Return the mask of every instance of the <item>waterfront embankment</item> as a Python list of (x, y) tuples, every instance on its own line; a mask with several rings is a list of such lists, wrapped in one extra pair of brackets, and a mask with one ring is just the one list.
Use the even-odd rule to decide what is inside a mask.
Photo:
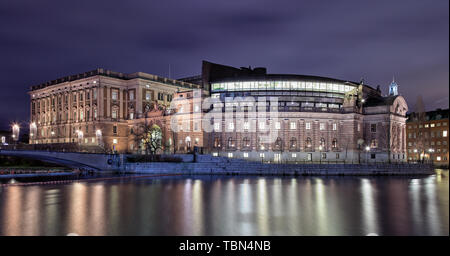
[(128, 163), (124, 163), (121, 172), (128, 173), (143, 173), (166, 174), (174, 173), (198, 175), (206, 174), (209, 175), (302, 175), (319, 175), (323, 176), (334, 175), (365, 175), (369, 176), (376, 175), (429, 175), (434, 173), (434, 169), (432, 165), (428, 164), (409, 163), (393, 164), (384, 163), (374, 164), (344, 164), (340, 163), (332, 164), (293, 164), (253, 162), (240, 159), (234, 159), (222, 157), (214, 157), (207, 155), (197, 155), (195, 161), (174, 163), (165, 162)]

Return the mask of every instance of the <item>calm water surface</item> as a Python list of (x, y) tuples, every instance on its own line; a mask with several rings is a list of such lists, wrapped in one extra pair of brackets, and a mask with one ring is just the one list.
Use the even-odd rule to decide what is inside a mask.
[(72, 232), (81, 235), (365, 235), (372, 233), (383, 235), (449, 235), (449, 184), (448, 171), (443, 171), (443, 175), (436, 175), (424, 177), (286, 177), (245, 177), (189, 176), (107, 181), (83, 181), (62, 185), (16, 186), (0, 187), (0, 235), (65, 235)]

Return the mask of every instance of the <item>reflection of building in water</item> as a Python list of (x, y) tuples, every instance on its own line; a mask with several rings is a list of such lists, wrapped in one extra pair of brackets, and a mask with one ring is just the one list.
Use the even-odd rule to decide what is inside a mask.
[[(160, 152), (191, 152), (195, 147), (202, 148), (203, 152), (215, 155), (261, 161), (289, 161), (293, 162), (314, 161), (385, 161), (389, 158), (395, 161), (404, 161), (406, 152), (405, 131), (405, 117), (408, 107), (405, 100), (391, 84), (391, 94), (383, 96), (379, 87), (375, 89), (362, 82), (355, 82), (324, 77), (302, 75), (268, 74), (265, 68), (236, 68), (203, 61), (201, 76), (174, 80), (143, 73), (125, 74), (100, 69), (74, 76), (70, 76), (32, 87), (29, 93), (31, 97), (31, 121), (37, 123), (37, 136), (29, 139), (32, 144), (71, 143), (85, 146), (85, 150), (89, 150), (89, 146), (101, 146), (107, 149), (122, 152), (141, 152), (145, 146), (134, 138), (138, 137), (138, 126), (143, 123), (160, 130)], [(221, 100), (205, 108), (201, 106), (202, 100), (209, 96), (214, 100)], [(261, 97), (276, 99), (267, 102), (266, 106), (260, 106), (254, 101)], [(204, 132), (206, 122), (202, 123), (203, 118), (211, 122), (211, 131)], [(265, 116), (259, 119), (258, 113), (277, 113), (278, 117)], [(170, 128), (173, 119), (180, 129), (174, 133)], [(263, 139), (268, 133), (274, 135), (270, 142)], [(221, 116), (213, 121), (208, 118), (217, 114)], [(103, 136), (96, 136), (97, 131)]]

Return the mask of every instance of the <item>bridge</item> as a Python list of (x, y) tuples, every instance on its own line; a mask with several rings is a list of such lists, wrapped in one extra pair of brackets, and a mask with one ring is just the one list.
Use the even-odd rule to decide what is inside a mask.
[(120, 169), (123, 164), (124, 160), (124, 155), (110, 154), (88, 153), (64, 152), (45, 151), (29, 150), (10, 150), (0, 149), (0, 155), (13, 156), (26, 158), (40, 160), (46, 162), (57, 164), (68, 167), (73, 168), (96, 171), (115, 171)]

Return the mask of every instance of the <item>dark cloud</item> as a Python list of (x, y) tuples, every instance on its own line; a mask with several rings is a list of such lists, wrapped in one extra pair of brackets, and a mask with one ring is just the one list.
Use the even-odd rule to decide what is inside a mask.
[(356, 81), (363, 77), (371, 85), (381, 85), (385, 92), (394, 75), (411, 108), (413, 108), (418, 95), (422, 95), (427, 109), (439, 107), (448, 107), (449, 61), (449, 24), (448, 1), (428, 1), (416, 0), (394, 1), (358, 1), (354, 0), (332, 1), (231, 1), (199, 0), (181, 1), (169, 0), (93, 1), (18, 0), (0, 2), (0, 83), (3, 92), (0, 96), (0, 126), (5, 126), (13, 120), (28, 121), (29, 109), (27, 91), (30, 86), (63, 76), (82, 72), (100, 67), (123, 72), (141, 71), (166, 76), (170, 65), (173, 78), (199, 74), (202, 59), (234, 66), (266, 66), (271, 73), (291, 73), (321, 75)]

